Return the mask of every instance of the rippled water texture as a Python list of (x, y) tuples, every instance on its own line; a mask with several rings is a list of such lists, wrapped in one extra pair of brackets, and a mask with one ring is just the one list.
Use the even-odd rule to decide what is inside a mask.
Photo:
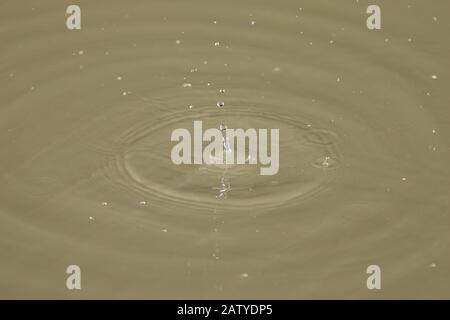
[[(67, 1), (2, 1), (0, 5), (0, 298), (450, 298), (449, 209), (450, 113), (449, 109), (450, 5), (449, 1), (375, 1), (382, 8), (382, 30), (370, 31), (366, 26), (368, 1), (265, 1), (125, 1), (111, 0), (81, 1), (82, 30), (68, 31), (65, 24)], [(204, 128), (280, 128), (280, 169), (277, 175), (261, 176), (257, 165), (174, 165), (170, 160), (172, 130), (180, 127), (192, 130), (193, 120), (202, 120)], [(82, 269), (82, 291), (66, 290), (66, 268), (73, 263)], [(382, 267), (382, 291), (366, 289), (366, 267), (373, 264)]]

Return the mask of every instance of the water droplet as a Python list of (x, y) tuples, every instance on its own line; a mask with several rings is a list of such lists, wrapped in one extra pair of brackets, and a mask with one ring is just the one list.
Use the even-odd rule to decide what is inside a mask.
[(435, 80), (437, 79), (437, 75), (432, 75), (431, 78)]
[(428, 266), (432, 268), (438, 267), (437, 266), (437, 264), (436, 263), (432, 263)]
[(191, 105), (188, 106), (190, 110), (191, 109), (194, 107)]
[(225, 89), (221, 89), (220, 88), (219, 93), (224, 94), (225, 93)]
[(249, 276), (249, 274), (247, 273), (241, 273), (240, 276), (242, 278), (248, 278)]
[(251, 21), (251, 25), (255, 25), (256, 22), (255, 21)]
[(320, 157), (314, 161), (313, 165), (318, 168), (325, 169), (331, 169), (335, 168), (338, 164), (337, 160), (329, 156), (322, 156)]
[(224, 107), (225, 103), (223, 101), (219, 101), (218, 103), (217, 101), (217, 107), (221, 108)]
[(102, 202), (101, 205), (103, 206), (107, 206), (108, 204), (108, 202)]
[(176, 40), (175, 42), (176, 44), (180, 44), (182, 42), (180, 40)]
[(219, 46), (221, 44), (219, 42), (215, 42), (214, 45), (215, 46)]
[(145, 201), (140, 201), (139, 204), (143, 206), (147, 205), (147, 202)]
[(169, 232), (168, 231), (167, 229), (162, 229), (161, 231), (165, 233)]
[(79, 50), (78, 54), (81, 55), (85, 54), (84, 53), (84, 51), (83, 50)]
[(185, 88), (192, 87), (192, 84), (190, 83), (184, 83), (182, 86)]
[(122, 79), (121, 75), (120, 77), (119, 75), (116, 79), (119, 81), (123, 80)]
[(90, 216), (89, 219), (90, 221), (94, 221), (96, 219), (94, 217)]
[(406, 177), (401, 177), (403, 178), (400, 180), (405, 181), (408, 179)]

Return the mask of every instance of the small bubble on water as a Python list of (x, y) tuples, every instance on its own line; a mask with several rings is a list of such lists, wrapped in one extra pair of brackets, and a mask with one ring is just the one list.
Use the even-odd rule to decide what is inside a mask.
[(165, 233), (169, 232), (168, 231), (167, 229), (162, 229), (161, 231)]
[(101, 205), (104, 206), (108, 206), (108, 202), (102, 202)]
[(192, 87), (192, 84), (190, 83), (184, 83), (182, 86), (185, 88)]
[(122, 77), (121, 76), (117, 76), (116, 80), (117, 79), (119, 81), (123, 80), (122, 79)]
[(189, 105), (188, 108), (191, 109), (194, 107), (191, 105)]
[(180, 44), (182, 42), (180, 40), (176, 40), (175, 42), (176, 44)]
[(249, 276), (249, 274), (247, 273), (241, 273), (240, 276), (242, 278), (248, 278)]
[(432, 133), (435, 134), (436, 132), (435, 128), (434, 130), (433, 128)]
[(437, 75), (433, 75), (430, 77), (434, 80), (438, 79), (437, 78)]
[(94, 221), (96, 219), (94, 217), (90, 216), (89, 219), (90, 221)]
[(221, 124), (219, 127), (220, 130), (223, 131), (227, 129), (227, 126), (225, 124)]
[(79, 50), (78, 54), (81, 55), (85, 54), (84, 53), (84, 51), (83, 50)]
[(221, 44), (219, 42), (215, 42), (214, 45), (215, 46), (219, 46)]
[(219, 93), (224, 94), (225, 93), (225, 89), (221, 89), (220, 88)]
[(217, 107), (221, 108), (224, 107), (225, 103), (226, 102), (220, 101), (218, 102), (217, 103)]
[(433, 18), (433, 22), (434, 20), (436, 22), (438, 19), (435, 15)]
[(437, 264), (435, 263), (431, 263), (429, 266), (429, 267), (434, 268), (438, 267), (437, 266)]
[(278, 67), (274, 67), (273, 69), (273, 72), (280, 72), (281, 70), (281, 68), (277, 66)]
[(147, 204), (147, 202), (145, 201), (141, 201), (138, 203), (142, 206), (148, 205)]
[(400, 180), (405, 181), (408, 179), (406, 177), (401, 177), (403, 178)]
[(257, 23), (255, 21), (250, 21), (252, 22), (249, 24), (254, 25)]

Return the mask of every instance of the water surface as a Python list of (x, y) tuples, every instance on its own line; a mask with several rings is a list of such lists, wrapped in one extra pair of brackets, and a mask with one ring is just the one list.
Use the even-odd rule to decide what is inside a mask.
[[(450, 113), (449, 109), (450, 3), (444, 0), (377, 1), (382, 10), (382, 30), (370, 31), (366, 27), (368, 1), (265, 1), (120, 1), (116, 0), (78, 1), (82, 11), (82, 30), (68, 31), (65, 24), (67, 1), (3, 0), (0, 6), (0, 252), (0, 298), (270, 298), (450, 298), (449, 215)], [(205, 127), (280, 128), (280, 170), (276, 176), (260, 176), (258, 166), (175, 166), (170, 160), (170, 133), (177, 128), (192, 128), (193, 120), (202, 120)], [(67, 291), (65, 268), (74, 263), (82, 269), (82, 291)], [(382, 269), (382, 290), (369, 291), (366, 286), (366, 268), (373, 263)]]

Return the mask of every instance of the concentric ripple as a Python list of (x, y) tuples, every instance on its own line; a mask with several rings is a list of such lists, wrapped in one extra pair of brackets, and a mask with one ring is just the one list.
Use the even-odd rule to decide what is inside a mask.
[[(340, 156), (332, 146), (336, 146), (336, 137), (334, 133), (323, 129), (316, 129), (307, 121), (274, 113), (258, 112), (254, 107), (234, 107), (230, 109), (217, 111), (209, 107), (198, 108), (192, 113), (180, 112), (171, 114), (166, 117), (140, 123), (124, 134), (119, 142), (122, 146), (112, 160), (114, 164), (107, 173), (112, 183), (118, 183), (127, 188), (131, 188), (145, 198), (150, 198), (155, 201), (164, 201), (171, 205), (216, 207), (221, 205), (225, 209), (252, 207), (277, 207), (283, 204), (318, 192), (326, 186), (327, 182), (335, 176), (335, 172), (324, 172), (310, 165), (312, 161), (325, 155), (335, 158)], [(256, 128), (276, 128), (280, 130), (280, 158), (283, 163), (278, 174), (274, 176), (260, 176), (259, 165), (238, 165), (218, 166), (205, 164), (201, 165), (176, 165), (171, 163), (170, 152), (173, 145), (170, 141), (171, 132), (179, 127), (193, 131), (193, 120), (202, 120), (204, 128), (218, 128), (221, 123), (226, 123), (229, 128)]]

